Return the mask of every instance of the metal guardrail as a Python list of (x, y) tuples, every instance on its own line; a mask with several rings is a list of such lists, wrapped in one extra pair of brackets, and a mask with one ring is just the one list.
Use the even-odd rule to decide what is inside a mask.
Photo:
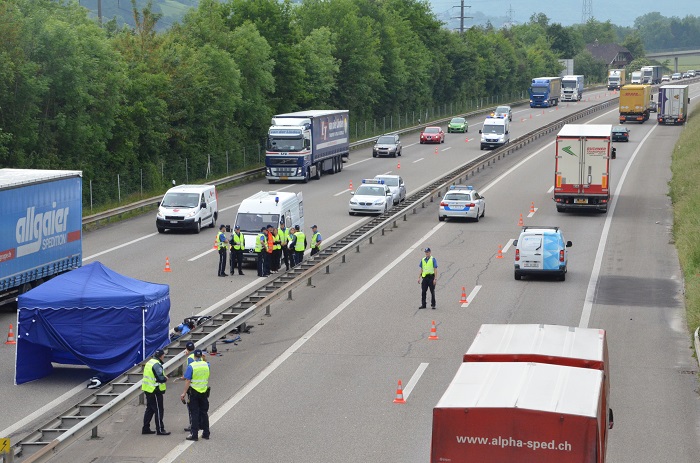
[[(409, 216), (441, 196), (451, 185), (461, 183), (485, 168), (566, 124), (611, 106), (618, 99), (612, 99), (577, 112), (518, 138), (505, 146), (482, 155), (464, 164), (437, 180), (423, 187), (388, 212), (365, 222), (345, 236), (330, 244), (318, 254), (299, 265), (266, 281), (264, 285), (218, 313), (209, 320), (165, 348), (166, 352), (165, 373), (170, 374), (181, 368), (184, 360), (184, 346), (189, 341), (195, 342), (197, 348), (203, 349), (211, 346), (224, 336), (245, 326), (246, 322), (263, 311), (265, 315), (271, 315), (271, 305), (286, 297), (291, 299), (293, 289), (305, 283), (310, 284), (313, 276), (320, 272), (329, 273), (332, 264), (345, 262), (347, 255), (356, 251), (367, 241), (372, 244), (374, 236), (383, 235), (388, 228), (398, 228), (400, 221), (407, 221)], [(67, 445), (75, 441), (90, 431), (97, 438), (97, 427), (125, 405), (140, 397), (143, 362), (129, 370), (88, 397), (53, 418), (35, 431), (23, 437), (13, 445), (11, 456), (18, 462), (47, 462)], [(0, 458), (0, 462), (12, 461)]]

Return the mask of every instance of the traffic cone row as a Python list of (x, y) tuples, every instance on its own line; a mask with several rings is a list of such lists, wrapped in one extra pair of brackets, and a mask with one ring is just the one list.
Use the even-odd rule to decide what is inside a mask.
[(429, 337), (427, 338), (430, 340), (438, 340), (438, 337), (436, 333), (436, 327), (435, 322), (433, 319)]
[(393, 401), (393, 403), (398, 403), (405, 404), (406, 402), (404, 398), (403, 397), (403, 393), (402, 384), (401, 380), (398, 380), (398, 384), (396, 393), (396, 397)]
[(16, 341), (13, 329), (13, 325), (11, 323), (9, 326), (9, 330), (7, 338), (7, 341), (4, 343), (9, 345), (13, 344), (16, 344)]
[(465, 290), (465, 288), (463, 285), (462, 290), (461, 298), (459, 302), (461, 304), (468, 303), (467, 298)]
[(518, 225), (522, 227), (524, 224), (523, 220), (522, 213), (521, 213), (519, 218)]
[(169, 259), (170, 258), (166, 257), (166, 261), (164, 270), (162, 271), (167, 272), (171, 272), (171, 268), (170, 266)]

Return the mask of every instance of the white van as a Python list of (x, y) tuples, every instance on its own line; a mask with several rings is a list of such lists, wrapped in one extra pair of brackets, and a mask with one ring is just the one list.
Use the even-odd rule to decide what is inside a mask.
[(261, 191), (242, 201), (238, 209), (235, 221), (235, 225), (239, 226), (245, 238), (244, 262), (257, 262), (257, 255), (254, 251), (256, 239), (260, 232), (261, 228), (270, 225), (278, 228), (283, 220), (287, 229), (297, 225), (304, 231), (304, 214), (302, 193), (265, 191)]
[(483, 123), (483, 129), (478, 131), (481, 135), (481, 140), (480, 149), (489, 148), (496, 148), (504, 145), (509, 142), (510, 138), (509, 131), (509, 121), (507, 117), (500, 116), (498, 117), (488, 116)]
[(199, 233), (202, 227), (208, 225), (214, 229), (218, 216), (218, 199), (215, 185), (180, 185), (172, 188), (167, 191), (159, 205), (156, 223), (158, 232), (162, 233), (167, 229), (192, 229)]
[(572, 241), (565, 241), (560, 227), (544, 226), (536, 226), (530, 227), (524, 226), (518, 239), (514, 242), (515, 250), (514, 275), (515, 280), (520, 280), (522, 276), (533, 275), (556, 275), (560, 281), (565, 281), (568, 265), (568, 255), (567, 248), (572, 247)]

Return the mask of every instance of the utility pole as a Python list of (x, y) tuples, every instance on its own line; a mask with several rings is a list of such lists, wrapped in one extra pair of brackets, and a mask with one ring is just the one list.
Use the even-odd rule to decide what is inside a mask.
[[(460, 21), (460, 29), (459, 27), (460, 34), (464, 34), (464, 19), (473, 19), (473, 17), (469, 16), (465, 16), (465, 7), (464, 0), (461, 0), (461, 4), (459, 7), (457, 6), (453, 6), (453, 8), (461, 8), (460, 9), (460, 13), (459, 17)], [(466, 6), (466, 8), (471, 8), (471, 6)]]
[(588, 20), (592, 19), (593, 15), (592, 8), (592, 0), (583, 0), (582, 17), (582, 23), (584, 24), (588, 22)]
[(513, 15), (514, 11), (512, 8), (512, 4), (509, 4), (509, 9), (507, 10), (508, 18), (508, 22), (509, 26), (512, 26), (514, 23)]

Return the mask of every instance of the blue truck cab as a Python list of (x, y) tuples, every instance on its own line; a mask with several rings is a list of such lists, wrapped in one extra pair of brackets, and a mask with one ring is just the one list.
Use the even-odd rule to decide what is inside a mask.
[(531, 108), (538, 107), (544, 107), (557, 106), (561, 95), (561, 77), (542, 77), (538, 78), (533, 78), (529, 89), (530, 105)]

